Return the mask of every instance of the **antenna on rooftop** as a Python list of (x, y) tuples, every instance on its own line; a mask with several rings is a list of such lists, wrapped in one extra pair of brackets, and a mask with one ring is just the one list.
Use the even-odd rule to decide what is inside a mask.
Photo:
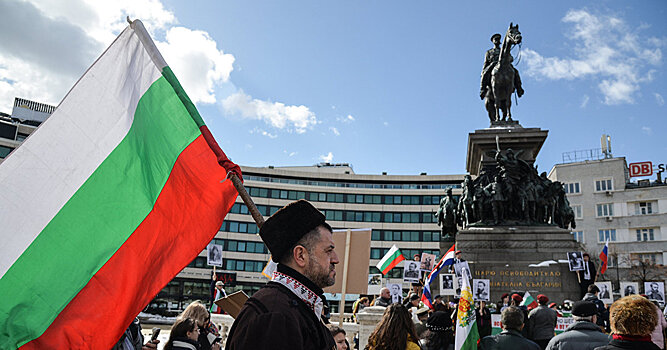
[(604, 158), (607, 159), (611, 158), (612, 156), (611, 143), (611, 139), (610, 135), (603, 134), (601, 138), (601, 145), (602, 153), (604, 154)]

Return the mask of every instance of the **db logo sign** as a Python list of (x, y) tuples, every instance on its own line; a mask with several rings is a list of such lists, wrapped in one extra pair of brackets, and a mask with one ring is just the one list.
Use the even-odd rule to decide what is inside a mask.
[(633, 163), (629, 164), (629, 172), (630, 177), (647, 176), (651, 176), (653, 173), (653, 167), (651, 161), (646, 161), (648, 162), (641, 162)]

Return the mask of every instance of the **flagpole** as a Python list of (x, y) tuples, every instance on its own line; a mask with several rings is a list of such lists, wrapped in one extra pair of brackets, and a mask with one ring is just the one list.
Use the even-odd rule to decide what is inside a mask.
[(249, 194), (247, 192), (242, 182), (239, 178), (234, 172), (230, 172), (228, 176), (242, 199), (244, 203), (248, 208), (251, 215), (254, 220), (259, 228), (261, 228), (265, 221), (263, 217), (257, 208)]

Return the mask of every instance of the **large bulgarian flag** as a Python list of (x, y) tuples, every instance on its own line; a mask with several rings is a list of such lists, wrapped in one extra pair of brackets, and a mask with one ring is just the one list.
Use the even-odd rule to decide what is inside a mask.
[(0, 165), (0, 349), (110, 349), (137, 314), (177, 273), (197, 256), (214, 236), (238, 194), (227, 177), (228, 171), (240, 172), (216, 144), (200, 116), (156, 48), (141, 22), (134, 21), (84, 74), (48, 119)]

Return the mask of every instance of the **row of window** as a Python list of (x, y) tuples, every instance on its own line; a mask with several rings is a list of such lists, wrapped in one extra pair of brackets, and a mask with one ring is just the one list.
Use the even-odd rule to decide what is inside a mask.
[(211, 243), (223, 246), (224, 251), (240, 252), (255, 253), (261, 253), (265, 254), (269, 252), (263, 242), (247, 241), (232, 240), (220, 239), (212, 239)]
[[(636, 241), (653, 241), (656, 239), (655, 228), (641, 228), (639, 229), (635, 229), (636, 237)], [(616, 241), (616, 229), (599, 229), (598, 232), (598, 242), (603, 243), (607, 240)], [(584, 238), (583, 231), (572, 231), (571, 233), (574, 237), (577, 242), (584, 242)]]
[(343, 203), (370, 204), (405, 205), (437, 205), (443, 196), (431, 195), (375, 195), (353, 194), (331, 193), (287, 190), (252, 187), (246, 187), (246, 189), (252, 197), (281, 199), (294, 200), (305, 199), (309, 201), (320, 202)]
[(401, 241), (424, 242), (438, 242), (440, 239), (440, 232), (436, 231), (407, 231), (385, 230), (373, 230), (371, 238), (374, 241)]
[[(634, 215), (646, 215), (655, 213), (656, 211), (652, 202), (635, 202), (634, 205)], [(596, 207), (597, 217), (601, 217), (614, 216), (613, 203), (603, 203), (601, 204), (597, 204)], [(573, 205), (572, 207), (575, 212), (575, 218), (581, 218), (581, 205)], [(629, 207), (629, 211), (631, 210)]]
[(291, 179), (263, 176), (258, 176), (246, 174), (243, 178), (246, 180), (279, 183), (317, 186), (351, 188), (363, 188), (386, 189), (438, 189), (461, 188), (461, 183), (453, 184), (389, 184), (367, 183), (345, 182), (323, 181), (315, 181), (300, 179)]
[(245, 260), (229, 259), (223, 259), (223, 268), (226, 270), (235, 271), (260, 272), (263, 270), (267, 263), (266, 261)]
[[(604, 192), (613, 190), (613, 183), (612, 179), (601, 179), (599, 180), (595, 180), (594, 184), (595, 192)], [(582, 193), (582, 189), (579, 182), (573, 182), (571, 183), (564, 183), (563, 186), (565, 193), (570, 194), (577, 194)]]
[[(322, 212), (326, 215), (326, 220), (341, 221), (364, 222), (406, 223), (435, 223), (436, 219), (431, 212), (389, 212), (367, 211), (336, 210), (332, 209), (323, 209)], [(259, 212), (265, 216), (271, 216), (282, 207), (277, 206), (257, 205)], [(242, 214), (248, 214), (248, 208), (242, 203), (235, 203), (229, 213)], [(238, 232), (245, 232), (243, 231), (232, 231), (230, 226), (230, 230), (225, 229), (224, 222), (221, 231)], [(256, 227), (250, 228), (251, 225), (247, 225), (246, 230), (252, 230), (256, 232)], [(241, 226), (237, 229), (241, 230)]]

